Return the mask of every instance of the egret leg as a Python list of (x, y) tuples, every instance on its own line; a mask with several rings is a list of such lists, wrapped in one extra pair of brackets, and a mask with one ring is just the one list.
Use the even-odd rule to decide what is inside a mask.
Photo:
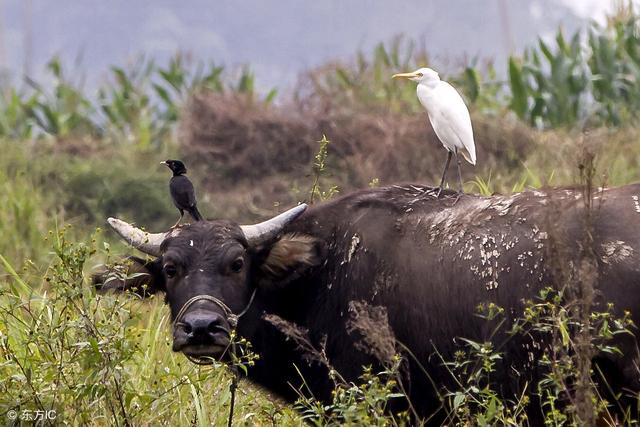
[(444, 187), (445, 180), (447, 172), (453, 153), (450, 151), (448, 151), (447, 158), (443, 172), (441, 180), (436, 197), (439, 198), (442, 191)]
[(457, 150), (455, 154), (456, 157), (458, 173), (459, 183), (459, 193), (463, 194), (464, 193), (463, 188), (463, 183), (461, 171), (461, 161), (458, 155)]

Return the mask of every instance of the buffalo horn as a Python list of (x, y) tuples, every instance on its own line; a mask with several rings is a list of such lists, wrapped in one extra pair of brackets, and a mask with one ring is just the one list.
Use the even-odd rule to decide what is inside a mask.
[(275, 238), (283, 229), (287, 225), (298, 217), (307, 209), (307, 205), (303, 203), (266, 221), (252, 225), (242, 225), (241, 228), (250, 246), (255, 246)]
[(146, 232), (124, 221), (114, 218), (108, 218), (108, 223), (120, 236), (132, 246), (143, 252), (153, 256), (161, 256), (160, 246), (164, 239), (173, 235), (178, 235), (179, 229), (172, 230), (164, 233), (152, 233)]

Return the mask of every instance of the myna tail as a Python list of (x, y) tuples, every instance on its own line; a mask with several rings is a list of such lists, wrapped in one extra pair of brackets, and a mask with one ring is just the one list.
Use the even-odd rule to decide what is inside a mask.
[(189, 213), (195, 221), (201, 221), (204, 219), (200, 213), (195, 205), (193, 207), (189, 209)]

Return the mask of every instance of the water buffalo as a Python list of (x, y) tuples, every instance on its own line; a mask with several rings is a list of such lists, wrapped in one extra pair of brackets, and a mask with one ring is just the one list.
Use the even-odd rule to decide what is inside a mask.
[[(122, 221), (109, 218), (110, 225), (133, 246), (157, 258), (148, 262), (134, 258), (136, 271), (144, 271), (149, 292), (164, 291), (175, 322), (173, 349), (195, 357), (219, 357), (229, 345), (229, 331), (237, 321), (237, 333), (251, 341), (261, 360), (248, 372), (251, 379), (286, 397), (295, 397), (302, 376), (316, 397), (328, 399), (333, 386), (322, 363), (310, 362), (305, 350), (279, 324), (294, 325), (306, 334), (309, 343), (325, 353), (327, 361), (348, 380), (356, 380), (364, 365), (375, 363), (391, 352), (383, 339), (387, 325), (393, 337), (413, 354), (405, 373), (411, 401), (422, 415), (438, 408), (437, 389), (451, 379), (434, 350), (448, 360), (458, 348), (453, 338), (465, 337), (478, 341), (487, 340), (492, 328), (474, 313), (479, 303), (490, 301), (504, 308), (507, 318), (521, 312), (524, 299), (532, 298), (545, 286), (563, 286), (562, 280), (579, 275), (581, 257), (590, 252), (596, 261), (592, 273), (596, 308), (612, 301), (618, 314), (629, 309), (636, 324), (640, 319), (640, 183), (595, 191), (587, 213), (582, 189), (553, 189), (487, 197), (463, 194), (455, 204), (450, 191), (444, 199), (436, 199), (425, 186), (407, 185), (361, 190), (306, 209), (303, 204), (259, 225), (243, 226), (228, 220), (202, 221), (161, 234), (146, 233)], [(514, 338), (501, 348), (503, 357), (494, 378), (505, 396), (520, 390), (531, 378), (527, 371), (536, 344)], [(613, 387), (637, 393), (640, 388), (640, 376), (633, 358), (637, 357), (637, 338), (628, 336), (617, 341), (625, 356), (601, 355)], [(363, 332), (354, 326), (355, 317), (369, 316), (372, 334), (380, 324), (380, 335), (362, 344)], [(415, 358), (423, 364), (430, 378), (418, 367)]]

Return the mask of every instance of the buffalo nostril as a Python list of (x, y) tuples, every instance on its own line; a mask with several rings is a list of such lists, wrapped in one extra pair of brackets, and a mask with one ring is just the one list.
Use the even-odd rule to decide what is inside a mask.
[(223, 327), (222, 324), (220, 320), (216, 319), (211, 321), (208, 326), (208, 330), (210, 333), (214, 333), (219, 331), (224, 328)]

